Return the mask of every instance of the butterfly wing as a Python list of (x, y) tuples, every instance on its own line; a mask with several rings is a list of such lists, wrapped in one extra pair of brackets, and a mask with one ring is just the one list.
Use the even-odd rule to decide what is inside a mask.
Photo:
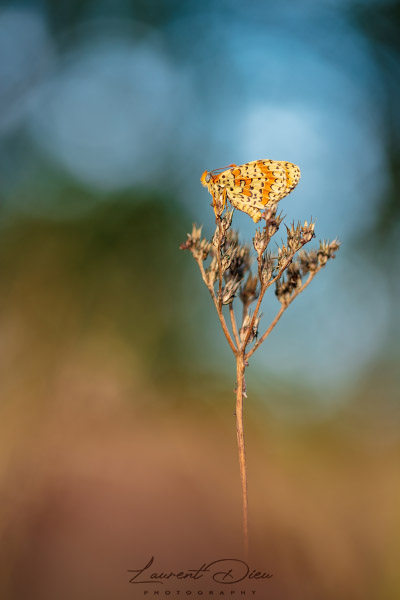
[(253, 199), (249, 200), (249, 198), (243, 195), (243, 193), (239, 191), (238, 193), (230, 192), (226, 194), (233, 207), (249, 215), (253, 220), (256, 224), (261, 218), (261, 211), (266, 207), (261, 203)]
[(300, 179), (300, 169), (295, 165), (288, 162), (268, 160), (258, 160), (238, 166), (234, 165), (220, 173), (211, 176), (207, 185), (214, 198), (223, 192), (234, 207), (250, 215), (254, 222), (258, 222), (261, 217), (261, 212), (266, 205), (278, 202), (292, 191)]
[(264, 160), (258, 160), (235, 167), (225, 171), (214, 177), (214, 185), (225, 188), (227, 197), (233, 206), (249, 214), (256, 223), (261, 217), (260, 211), (268, 204), (276, 203), (287, 195), (297, 184), (300, 178), (300, 169), (294, 164), (282, 161)]

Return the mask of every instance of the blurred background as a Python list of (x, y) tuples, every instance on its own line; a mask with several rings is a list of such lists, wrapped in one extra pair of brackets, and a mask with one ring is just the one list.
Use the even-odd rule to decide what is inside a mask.
[[(281, 203), (287, 222), (315, 218), (317, 239), (340, 237), (343, 245), (337, 255), (290, 308), (267, 342), (252, 358), (247, 377), (246, 424), (252, 566), (275, 574), (255, 597), (314, 599), (396, 599), (400, 596), (399, 551), (399, 329), (397, 257), (399, 251), (400, 71), (400, 2), (380, 0), (214, 1), (152, 0), (0, 0), (0, 472), (1, 597), (10, 599), (135, 598), (144, 594), (128, 584), (127, 570), (141, 567), (154, 555), (162, 568), (185, 569), (229, 555), (241, 556), (241, 511), (234, 417), (235, 366), (193, 257), (177, 249), (195, 221), (210, 236), (214, 223), (211, 198), (198, 179), (203, 171), (265, 157), (299, 164), (303, 175), (297, 189)], [(250, 241), (255, 231), (251, 219), (235, 214), (242, 241)], [(279, 308), (273, 293), (264, 307), (265, 328)]]

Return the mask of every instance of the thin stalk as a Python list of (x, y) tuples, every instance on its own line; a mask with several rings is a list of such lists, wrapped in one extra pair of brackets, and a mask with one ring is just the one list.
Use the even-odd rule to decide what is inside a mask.
[(235, 315), (233, 307), (233, 303), (229, 303), (229, 311), (233, 335), (237, 346), (239, 348), (240, 343), (238, 333)]
[(218, 263), (218, 303), (219, 311), (223, 312), (222, 311), (222, 281), (223, 277), (221, 257), (221, 251), (223, 235), (221, 220), (216, 217), (216, 221), (219, 235), (218, 238), (217, 259)]
[(241, 484), (242, 496), (242, 515), (244, 551), (246, 559), (248, 554), (248, 507), (247, 484), (247, 474), (245, 450), (244, 430), (243, 419), (243, 398), (245, 366), (243, 353), (238, 352), (236, 357), (237, 369), (236, 407), (236, 424), (237, 438), (239, 457), (239, 463)]

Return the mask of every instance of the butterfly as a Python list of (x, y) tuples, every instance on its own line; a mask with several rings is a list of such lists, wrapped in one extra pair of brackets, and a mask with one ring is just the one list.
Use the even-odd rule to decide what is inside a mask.
[(239, 166), (232, 164), (222, 169), (216, 169), (210, 172), (206, 171), (201, 175), (201, 184), (207, 188), (212, 196), (215, 214), (220, 215), (222, 211), (218, 209), (218, 201), (223, 211), (227, 198), (233, 207), (246, 213), (257, 223), (261, 218), (261, 213), (267, 205), (275, 204), (290, 193), (298, 183), (300, 178), (300, 171), (299, 167), (289, 162), (266, 160), (261, 159), (243, 164)]

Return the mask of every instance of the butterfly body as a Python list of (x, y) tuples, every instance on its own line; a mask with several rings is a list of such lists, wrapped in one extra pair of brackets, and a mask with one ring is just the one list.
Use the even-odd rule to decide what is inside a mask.
[(234, 164), (223, 170), (219, 169), (209, 172), (205, 171), (201, 178), (201, 182), (209, 191), (213, 198), (214, 208), (217, 215), (217, 199), (222, 199), (223, 208), (228, 198), (233, 207), (246, 213), (257, 223), (261, 218), (261, 213), (268, 205), (275, 204), (291, 192), (297, 184), (300, 178), (300, 168), (291, 163), (266, 159), (254, 161), (238, 166)]

